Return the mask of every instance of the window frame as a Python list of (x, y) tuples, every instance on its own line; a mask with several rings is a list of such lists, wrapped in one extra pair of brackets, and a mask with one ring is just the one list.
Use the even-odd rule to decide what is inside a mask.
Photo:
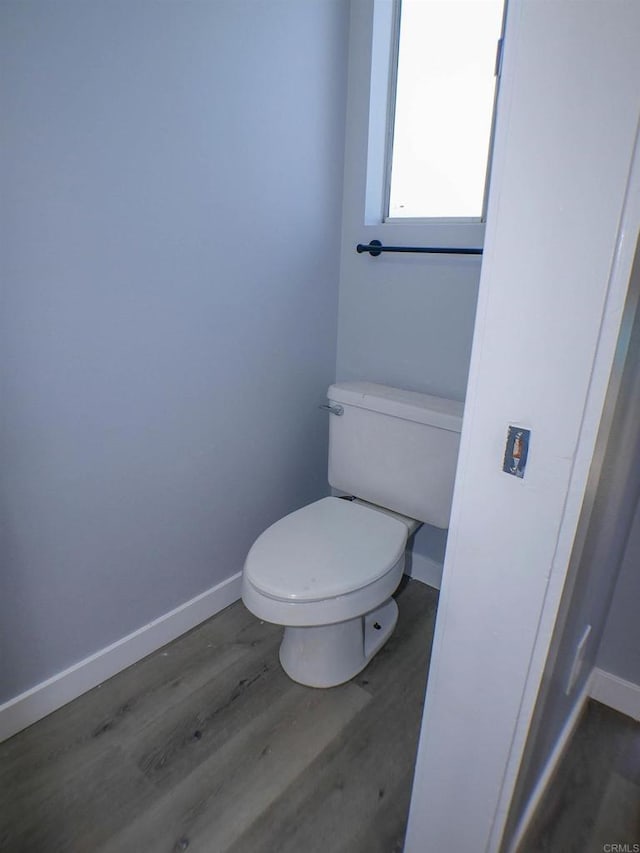
[[(401, 217), (389, 215), (397, 85), (402, 0), (374, 0), (369, 142), (370, 146), (372, 142), (372, 125), (380, 125), (380, 108), (374, 105), (374, 98), (379, 98), (382, 93), (380, 84), (376, 84), (376, 63), (384, 63), (383, 52), (387, 51), (386, 90), (384, 97), (384, 154), (382, 182), (378, 190), (382, 192), (382, 203), (379, 224), (437, 226), (438, 231), (451, 229), (452, 234), (462, 230), (461, 226), (477, 226), (477, 245), (482, 247), (490, 186), (503, 50), (508, 0), (504, 0), (500, 34), (497, 44), (494, 72), (495, 82), (490, 133), (484, 185), (482, 212), (480, 217)], [(368, 161), (367, 168), (367, 195), (369, 195), (370, 165)], [(390, 11), (385, 15), (384, 6), (389, 6)], [(375, 224), (370, 220), (367, 224)]]

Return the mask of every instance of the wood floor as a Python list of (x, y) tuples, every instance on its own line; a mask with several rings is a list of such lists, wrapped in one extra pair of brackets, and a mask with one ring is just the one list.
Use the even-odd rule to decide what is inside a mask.
[(590, 701), (556, 775), (549, 786), (525, 839), (518, 848), (518, 853), (599, 853), (632, 852), (640, 850), (640, 723), (596, 702)]
[(281, 670), (277, 656), (281, 629), (256, 619), (238, 602), (185, 636), (0, 745), (0, 849), (19, 853), (86, 853), (202, 851), (240, 853), (393, 853), (402, 848), (437, 600), (437, 591), (411, 580), (396, 594), (401, 616), (394, 635), (363, 673), (348, 684), (327, 690), (305, 688), (290, 681)]

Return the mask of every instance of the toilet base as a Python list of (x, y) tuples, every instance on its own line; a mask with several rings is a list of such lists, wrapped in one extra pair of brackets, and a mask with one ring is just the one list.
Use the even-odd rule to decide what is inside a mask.
[(389, 598), (381, 606), (366, 614), (346, 621), (328, 625), (304, 627), (286, 627), (279, 654), (281, 665), (292, 680), (307, 686), (322, 688), (332, 687), (350, 680), (364, 668), (392, 634), (398, 618), (398, 608), (394, 598)]

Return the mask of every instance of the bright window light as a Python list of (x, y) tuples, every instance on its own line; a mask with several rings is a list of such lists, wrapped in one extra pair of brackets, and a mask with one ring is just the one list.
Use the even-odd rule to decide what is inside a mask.
[(389, 218), (482, 218), (494, 103), (496, 50), (502, 25), (503, 0), (402, 0), (389, 203)]

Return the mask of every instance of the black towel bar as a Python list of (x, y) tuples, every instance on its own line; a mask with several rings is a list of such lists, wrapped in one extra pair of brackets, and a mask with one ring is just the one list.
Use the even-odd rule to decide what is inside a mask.
[(484, 249), (480, 248), (458, 247), (417, 247), (395, 246), (383, 246), (379, 240), (371, 240), (369, 244), (357, 244), (356, 250), (359, 254), (367, 252), (373, 257), (379, 256), (382, 252), (401, 253), (447, 254), (470, 255), (482, 255)]

